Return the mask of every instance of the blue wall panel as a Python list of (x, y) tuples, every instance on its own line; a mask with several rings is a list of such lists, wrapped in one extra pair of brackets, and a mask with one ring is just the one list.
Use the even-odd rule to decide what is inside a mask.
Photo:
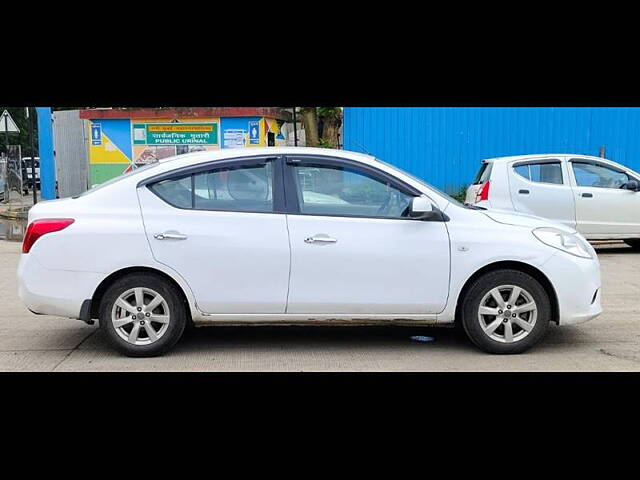
[(601, 145), (606, 147), (606, 157), (640, 172), (640, 108), (596, 107), (495, 107), (346, 107), (344, 111), (344, 149), (360, 152), (366, 150), (380, 159), (393, 164), (448, 192), (455, 192), (472, 181), (482, 159), (501, 156), (548, 153), (572, 153), (598, 156)]
[(54, 154), (54, 149), (51, 107), (36, 107), (37, 117), (40, 166), (41, 196), (42, 200), (51, 200), (56, 198), (56, 168)]

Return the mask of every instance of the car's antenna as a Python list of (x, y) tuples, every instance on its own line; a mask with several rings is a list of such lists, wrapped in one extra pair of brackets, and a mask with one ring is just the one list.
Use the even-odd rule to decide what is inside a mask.
[(357, 145), (362, 151), (368, 155), (373, 156), (370, 152), (365, 149), (360, 143), (354, 140), (351, 141)]

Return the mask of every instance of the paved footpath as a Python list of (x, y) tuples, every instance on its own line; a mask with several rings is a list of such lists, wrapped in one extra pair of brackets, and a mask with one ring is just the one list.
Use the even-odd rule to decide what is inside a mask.
[[(450, 329), (383, 327), (360, 328), (342, 327), (273, 328), (257, 327), (225, 328), (200, 328), (185, 336), (172, 352), (160, 358), (134, 359), (123, 357), (109, 348), (96, 326), (89, 326), (79, 321), (31, 314), (17, 298), (16, 271), (20, 253), (20, 243), (0, 240), (0, 371), (392, 371), (640, 371), (640, 255), (625, 246), (607, 246), (598, 249), (602, 267), (604, 313), (597, 319), (579, 326), (561, 328), (552, 326), (544, 341), (526, 354), (514, 356), (493, 356), (478, 351), (458, 332)], [(415, 343), (410, 340), (411, 335), (432, 335), (437, 341), (427, 344)]]

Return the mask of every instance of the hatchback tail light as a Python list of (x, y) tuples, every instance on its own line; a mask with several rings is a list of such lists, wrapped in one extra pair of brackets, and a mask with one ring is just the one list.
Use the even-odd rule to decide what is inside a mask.
[(23, 242), (22, 253), (28, 253), (35, 242), (41, 237), (46, 234), (62, 230), (74, 223), (74, 219), (39, 219), (29, 224)]
[(488, 199), (489, 197), (490, 181), (486, 181), (482, 186), (476, 197), (476, 202), (489, 200)]

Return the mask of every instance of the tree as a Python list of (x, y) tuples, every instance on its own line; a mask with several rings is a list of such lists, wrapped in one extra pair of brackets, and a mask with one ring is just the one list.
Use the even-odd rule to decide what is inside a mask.
[(306, 146), (312, 147), (335, 148), (339, 148), (339, 138), (340, 128), (342, 124), (342, 109), (339, 107), (301, 107), (301, 111), (306, 140)]
[(317, 147), (320, 143), (320, 139), (318, 129), (318, 119), (316, 107), (301, 107), (302, 120), (305, 132), (306, 146), (311, 147)]
[(323, 124), (321, 135), (320, 145), (327, 148), (339, 148), (339, 135), (342, 122), (342, 109), (339, 107), (318, 107), (317, 110), (318, 117), (322, 118)]

